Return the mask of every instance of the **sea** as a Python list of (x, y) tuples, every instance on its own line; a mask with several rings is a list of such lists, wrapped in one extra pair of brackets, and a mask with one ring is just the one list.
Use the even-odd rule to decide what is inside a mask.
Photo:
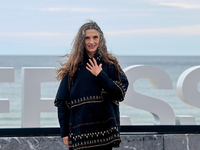
[[(180, 75), (186, 70), (194, 66), (200, 65), (200, 56), (117, 56), (120, 65), (122, 69), (134, 65), (145, 65), (157, 67), (161, 69), (167, 73), (170, 77), (172, 81), (173, 85), (173, 89), (164, 90), (160, 89), (155, 89), (152, 85), (150, 81), (142, 78), (137, 80), (134, 84), (128, 86), (133, 86), (135, 91), (144, 95), (156, 98), (165, 102), (168, 103), (173, 110), (176, 115), (189, 115), (195, 117), (196, 124), (200, 124), (200, 109), (187, 104), (182, 101), (178, 96), (176, 87), (177, 81)], [(57, 56), (0, 56), (0, 67), (14, 67), (15, 71), (15, 78), (14, 82), (0, 82), (0, 98), (8, 98), (10, 101), (10, 108), (9, 113), (0, 113), (0, 127), (11, 127), (9, 128), (21, 127), (21, 115), (22, 109), (21, 105), (22, 99), (22, 74), (21, 67), (54, 67), (59, 68), (60, 64), (59, 61), (63, 62), (66, 58), (61, 57)], [(121, 115), (130, 117), (131, 123), (139, 125), (154, 124), (154, 118), (152, 114), (146, 111), (125, 105), (124, 103), (120, 103), (120, 113)], [(41, 98), (54, 98), (56, 94), (59, 84), (58, 82), (53, 82), (45, 83), (41, 82)], [(59, 126), (56, 112), (52, 113), (41, 113), (41, 127), (55, 127)], [(200, 91), (200, 84), (197, 85), (198, 91)]]

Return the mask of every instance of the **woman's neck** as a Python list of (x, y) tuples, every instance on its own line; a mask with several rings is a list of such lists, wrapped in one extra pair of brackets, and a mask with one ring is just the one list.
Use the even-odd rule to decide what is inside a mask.
[(93, 58), (95, 54), (96, 53), (91, 53), (87, 52), (89, 58)]

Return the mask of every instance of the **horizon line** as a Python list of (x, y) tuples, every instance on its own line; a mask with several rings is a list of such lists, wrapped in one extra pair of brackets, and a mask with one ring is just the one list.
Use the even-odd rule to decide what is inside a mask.
[[(135, 56), (135, 57), (139, 56), (137, 57), (146, 56), (159, 56), (157, 57), (162, 56), (167, 56), (165, 57), (169, 56), (167, 57), (172, 56), (180, 57), (178, 56), (183, 57), (187, 56), (190, 57), (199, 57), (200, 55), (132, 55), (128, 54), (126, 55), (122, 55), (114, 54), (114, 56), (119, 57), (117, 56), (131, 57)], [(50, 56), (48, 57), (52, 56), (59, 57), (64, 57), (62, 56), (66, 57), (63, 55), (51, 55), (37, 54), (34, 55), (30, 54), (10, 54), (4, 55), (0, 54), (0, 57), (9, 56), (29, 56), (27, 57), (32, 56)]]

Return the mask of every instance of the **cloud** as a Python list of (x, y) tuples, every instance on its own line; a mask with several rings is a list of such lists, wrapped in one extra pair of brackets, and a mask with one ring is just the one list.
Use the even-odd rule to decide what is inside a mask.
[[(158, 34), (167, 35), (171, 34), (176, 35), (200, 35), (200, 23), (199, 25), (189, 26), (183, 26), (171, 28), (157, 28), (143, 29), (125, 30), (108, 31), (104, 32), (106, 36), (110, 36), (123, 35), (127, 36), (138, 35), (154, 35)], [(73, 33), (69, 33), (49, 32), (22, 32), (18, 33), (14, 32), (14, 33), (9, 32), (9, 33), (2, 32), (2, 34), (0, 31), (0, 36), (7, 37), (44, 37), (67, 36), (65, 35), (70, 36), (74, 35)]]
[[(48, 11), (57, 12), (61, 11), (72, 12), (80, 12), (87, 13), (92, 12), (103, 13), (107, 12), (118, 13), (134, 13), (136, 15), (140, 15), (140, 13), (138, 13), (138, 11), (143, 12), (144, 10), (145, 9), (139, 10), (130, 9), (116, 8), (100, 8), (102, 9), (96, 8), (80, 8), (76, 7), (70, 8), (52, 7), (48, 8), (39, 9), (39, 11)], [(147, 15), (146, 13), (145, 15)]]
[(40, 11), (58, 11), (56, 12), (60, 11), (75, 12), (103, 12), (108, 11), (106, 9), (102, 9), (88, 8), (60, 8), (56, 7), (58, 8), (48, 8), (40, 9)]
[(200, 9), (200, 5), (194, 5), (179, 3), (159, 3), (159, 5), (167, 6), (178, 7), (186, 9)]
[(184, 26), (172, 28), (161, 28), (145, 29), (140, 29), (130, 30), (114, 31), (108, 31), (104, 33), (109, 36), (122, 35), (148, 35), (155, 34), (153, 35), (158, 34), (167, 35), (171, 34), (178, 35), (200, 35), (200, 25), (196, 25), (192, 26)]
[(166, 6), (177, 7), (185, 9), (200, 9), (200, 1), (198, 0), (142, 0), (144, 1), (151, 4), (161, 5)]
[(19, 36), (24, 37), (38, 37), (53, 36), (58, 36), (63, 35), (61, 33), (57, 33), (45, 32), (27, 32), (13, 33), (9, 32), (9, 33), (2, 32), (4, 33), (0, 33), (0, 36), (13, 37), (21, 37)]

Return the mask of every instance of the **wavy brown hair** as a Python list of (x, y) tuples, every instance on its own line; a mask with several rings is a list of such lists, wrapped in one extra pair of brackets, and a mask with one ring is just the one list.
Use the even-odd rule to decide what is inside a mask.
[(58, 81), (62, 80), (65, 75), (68, 74), (69, 84), (69, 88), (72, 82), (72, 79), (77, 70), (79, 64), (83, 61), (84, 49), (85, 31), (89, 29), (94, 29), (98, 31), (100, 39), (99, 42), (99, 46), (97, 52), (105, 63), (109, 65), (114, 65), (116, 69), (117, 69), (119, 73), (118, 75), (120, 81), (120, 75), (122, 72), (120, 69), (118, 61), (116, 57), (109, 53), (108, 54), (106, 43), (103, 32), (97, 24), (97, 23), (93, 21), (89, 21), (81, 26), (74, 40), (73, 41), (73, 46), (70, 54), (64, 55), (68, 57), (68, 59), (65, 63), (61, 63), (61, 67), (57, 70), (57, 77), (56, 77)]

